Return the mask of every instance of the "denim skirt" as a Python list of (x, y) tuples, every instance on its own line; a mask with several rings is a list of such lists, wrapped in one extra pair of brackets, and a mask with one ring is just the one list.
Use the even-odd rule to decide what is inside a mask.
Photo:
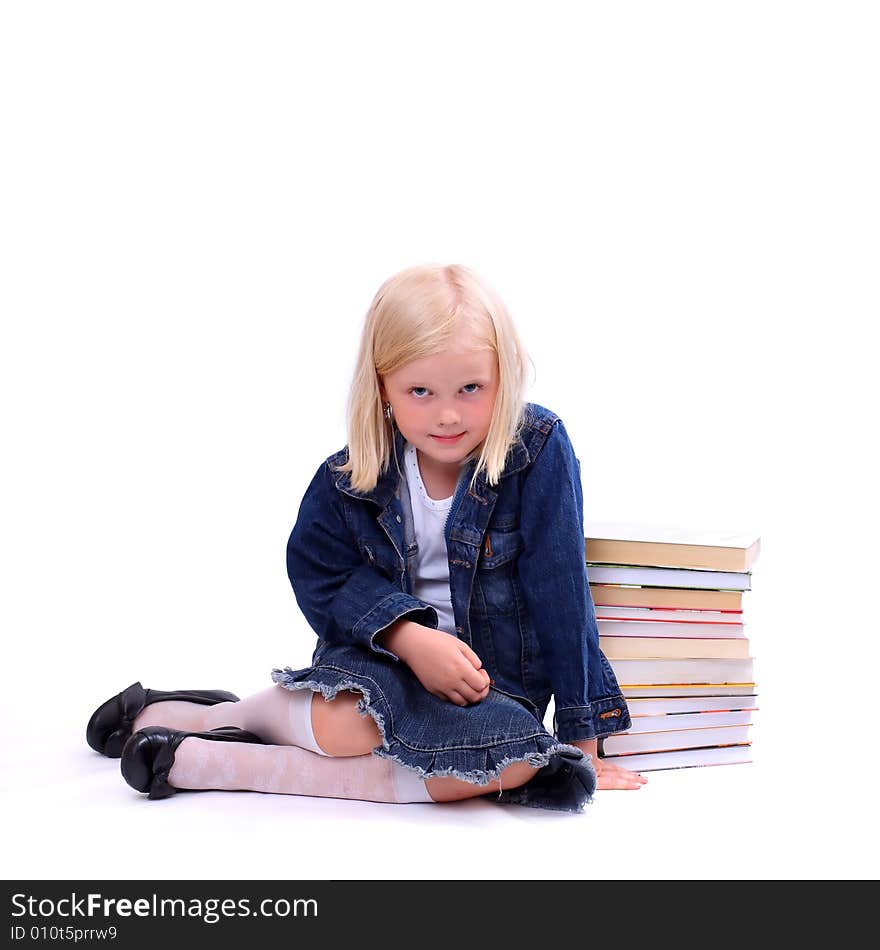
[[(559, 742), (546, 729), (538, 716), (544, 712), (491, 686), (484, 700), (464, 707), (431, 695), (405, 663), (358, 645), (331, 645), (321, 640), (312, 658), (313, 665), (303, 669), (272, 669), (272, 681), (289, 689), (312, 689), (331, 701), (340, 689), (363, 694), (357, 705), (358, 714), (374, 718), (383, 742), (371, 752), (413, 770), (422, 778), (449, 776), (487, 788), (486, 797), (494, 802), (576, 813), (591, 801), (597, 779), (589, 756), (576, 747)], [(538, 769), (528, 782), (516, 788), (497, 790), (501, 769), (521, 760)]]

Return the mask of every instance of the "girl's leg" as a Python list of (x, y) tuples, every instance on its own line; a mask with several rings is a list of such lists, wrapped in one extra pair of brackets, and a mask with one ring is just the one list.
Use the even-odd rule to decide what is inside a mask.
[(134, 722), (132, 732), (151, 724), (189, 731), (204, 731), (226, 725), (238, 726), (257, 735), (270, 745), (220, 743), (191, 737), (180, 743), (168, 781), (175, 787), (194, 789), (237, 789), (381, 801), (457, 801), (519, 786), (538, 771), (524, 762), (510, 764), (490, 785), (479, 786), (450, 777), (420, 779), (414, 771), (369, 753), (381, 743), (381, 735), (372, 717), (359, 715), (355, 708), (362, 694), (341, 690), (331, 702), (309, 689), (290, 690), (278, 684), (240, 701), (207, 706), (180, 701), (158, 702), (145, 707)]
[(392, 761), (370, 754), (337, 758), (324, 756), (293, 746), (224, 743), (191, 737), (182, 741), (176, 751), (175, 760), (168, 777), (169, 784), (179, 789), (249, 790), (263, 792), (396, 803), (411, 802), (449, 802), (483, 795), (524, 784), (537, 770), (523, 762), (513, 764), (502, 770), (500, 781), (481, 786), (446, 777), (421, 780), (414, 771)]
[(517, 787), (526, 783), (539, 770), (525, 762), (516, 762), (503, 769), (498, 779), (491, 780), (487, 786), (478, 786), (450, 777), (429, 778), (425, 780), (425, 785), (434, 802), (448, 802), (461, 800)]
[(323, 696), (308, 689), (292, 690), (276, 685), (241, 700), (208, 706), (182, 701), (157, 702), (146, 706), (135, 720), (131, 731), (154, 725), (189, 731), (204, 731), (226, 725), (237, 726), (259, 736), (264, 742), (277, 745), (295, 745), (331, 756), (355, 756), (367, 753), (381, 744), (381, 736), (373, 718), (360, 716), (355, 709), (361, 694), (341, 690), (331, 702), (324, 701)]

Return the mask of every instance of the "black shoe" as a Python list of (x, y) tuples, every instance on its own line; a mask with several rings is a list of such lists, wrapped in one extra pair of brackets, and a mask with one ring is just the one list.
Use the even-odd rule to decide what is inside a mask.
[(143, 688), (140, 682), (136, 682), (101, 705), (92, 715), (87, 726), (86, 738), (90, 747), (103, 755), (114, 758), (120, 758), (125, 742), (130, 736), (133, 722), (145, 706), (160, 701), (178, 700), (208, 705), (214, 705), (221, 702), (239, 702), (239, 697), (230, 692), (219, 690), (200, 690), (164, 691)]
[(168, 798), (179, 790), (168, 784), (168, 775), (173, 765), (176, 750), (183, 740), (190, 737), (221, 741), (228, 741), (264, 744), (258, 736), (237, 727), (227, 726), (204, 732), (180, 731), (160, 726), (150, 726), (138, 731), (129, 737), (124, 746), (120, 763), (122, 775), (130, 786), (141, 792), (149, 792), (148, 799)]

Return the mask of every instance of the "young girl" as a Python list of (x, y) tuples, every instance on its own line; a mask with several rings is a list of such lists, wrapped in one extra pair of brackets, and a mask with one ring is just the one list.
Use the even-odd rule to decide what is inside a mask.
[[(297, 603), (319, 639), (308, 669), (274, 669), (274, 686), (243, 700), (223, 691), (161, 692), (134, 684), (96, 709), (87, 727), (87, 740), (99, 753), (119, 757), (126, 782), (153, 798), (167, 797), (179, 789), (239, 789), (387, 802), (446, 802), (488, 794), (495, 801), (578, 813), (598, 788), (639, 788), (646, 779), (597, 757), (598, 738), (630, 727), (627, 707), (609, 663), (601, 652), (585, 565), (580, 465), (560, 417), (524, 398), (526, 355), (505, 308), (493, 291), (462, 266), (412, 267), (388, 279), (376, 294), (365, 320), (348, 409), (348, 445), (321, 463), (302, 500), (287, 550), (288, 572)], [(551, 696), (555, 703), (552, 736), (542, 724)]]

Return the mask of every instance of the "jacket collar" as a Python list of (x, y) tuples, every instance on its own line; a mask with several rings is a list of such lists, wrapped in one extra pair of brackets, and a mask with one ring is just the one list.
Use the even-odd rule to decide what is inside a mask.
[[(372, 490), (365, 492), (358, 492), (351, 488), (349, 472), (334, 472), (335, 485), (338, 490), (355, 498), (372, 501), (384, 509), (397, 491), (400, 478), (394, 456), (386, 471), (380, 474), (376, 485)], [(502, 479), (519, 471), (529, 463), (530, 455), (521, 437), (517, 437), (509, 448), (504, 469), (501, 474)], [(405, 438), (395, 424), (393, 428), (394, 437), (393, 449), (401, 471), (403, 470)], [(490, 487), (487, 483), (486, 471), (482, 471), (477, 478), (473, 492), (479, 497), (486, 498), (490, 494), (497, 495), (497, 488)], [(338, 463), (347, 461), (348, 457), (347, 445), (331, 461)], [(465, 466), (468, 482), (476, 465), (476, 460), (472, 460)]]

